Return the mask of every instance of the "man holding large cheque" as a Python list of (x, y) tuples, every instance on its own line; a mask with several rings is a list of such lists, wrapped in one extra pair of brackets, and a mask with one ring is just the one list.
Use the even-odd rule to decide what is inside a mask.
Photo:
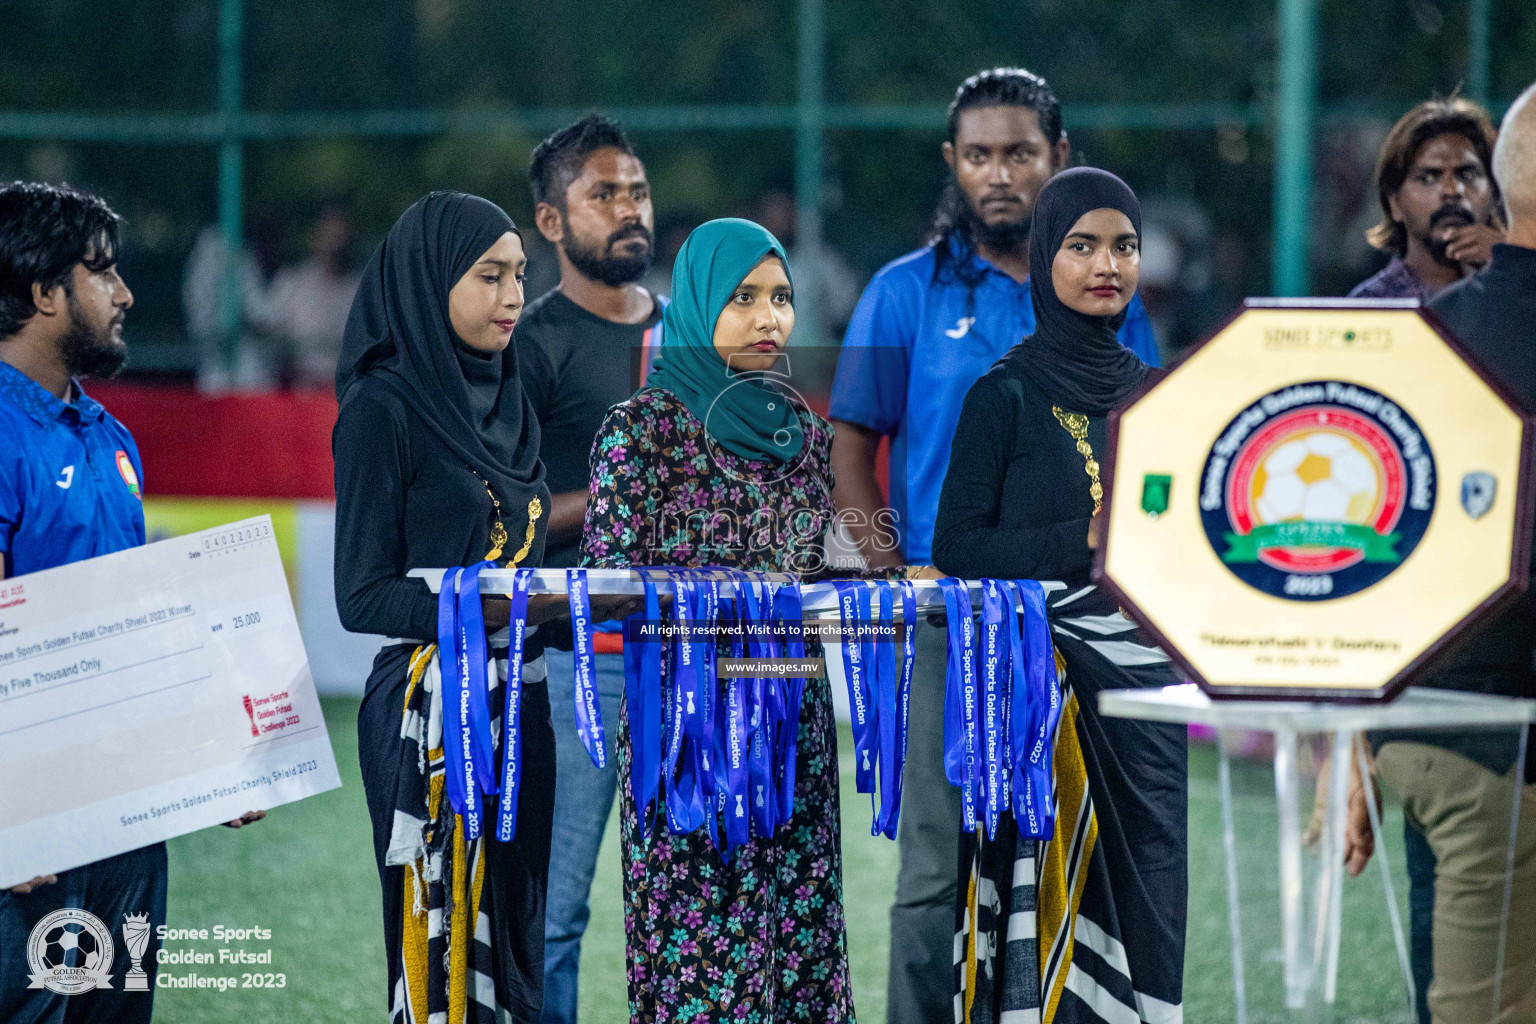
[[(80, 389), (75, 377), (111, 377), (126, 359), (120, 328), (133, 297), (116, 270), (118, 216), (97, 197), (67, 188), (16, 183), (0, 188), (0, 635), (5, 635), (6, 608), (16, 611), (29, 584), (14, 578), (145, 544), (138, 449), (127, 430)], [(0, 1020), (21, 1024), (147, 1022), (151, 1015), (156, 962), (143, 939), (125, 942), (143, 968), (128, 979), (109, 962), (90, 964), (97, 939), (74, 920), (84, 911), (116, 933), (129, 915), (147, 915), (150, 925), (165, 923), (168, 860), (164, 843), (158, 842), (0, 890)], [(45, 918), (58, 918), (56, 944), (71, 945), (79, 962), (109, 984), (75, 982), (76, 994), (65, 994), (70, 978), (43, 986), (28, 954), (34, 932)], [(40, 683), (29, 668), (0, 671), (1, 700), (13, 698), (18, 687), (42, 686), (58, 672), (89, 673), (91, 661), (73, 658), (71, 667), (42, 672)], [(34, 789), (50, 767), (44, 758), (29, 762), (4, 784), (16, 794)], [(14, 753), (28, 742), (17, 720), (8, 711), (0, 720), (0, 753)], [(81, 609), (62, 601), (41, 611), (62, 621)], [(226, 823), (235, 828), (265, 816), (256, 810)], [(102, 762), (95, 771), (111, 775), (117, 766)]]

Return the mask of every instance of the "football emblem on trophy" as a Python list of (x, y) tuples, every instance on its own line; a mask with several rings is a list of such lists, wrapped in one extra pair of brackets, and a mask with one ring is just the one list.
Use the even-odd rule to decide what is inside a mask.
[(1202, 474), (1201, 513), (1208, 538), (1224, 564), (1244, 582), (1274, 596), (1294, 600), (1325, 600), (1359, 592), (1392, 573), (1421, 540), (1433, 509), (1436, 487), (1434, 460), (1420, 430), (1409, 415), (1383, 395), (1356, 385), (1331, 380), (1293, 385), (1264, 396), (1228, 424), (1214, 444)]

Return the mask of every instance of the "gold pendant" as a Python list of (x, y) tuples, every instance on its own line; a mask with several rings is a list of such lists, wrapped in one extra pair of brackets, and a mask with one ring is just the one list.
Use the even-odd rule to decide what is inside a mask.
[(1052, 411), (1054, 416), (1075, 442), (1075, 448), (1085, 462), (1085, 471), (1090, 479), (1090, 495), (1094, 504), (1094, 516), (1102, 510), (1103, 491), (1100, 475), (1100, 466), (1087, 439), (1088, 417), (1083, 414), (1068, 412), (1053, 404)]
[(488, 561), (495, 561), (500, 558), (503, 549), (508, 540), (508, 535), (504, 525), (498, 517), (491, 529), (489, 539), (493, 549), (484, 557)]
[[(536, 522), (542, 514), (543, 508), (541, 500), (536, 496), (529, 501), (527, 508), (527, 523), (523, 545), (511, 559), (508, 565), (517, 566), (526, 557), (530, 550), (536, 534)], [(503, 544), (507, 538), (503, 528), (502, 533)]]

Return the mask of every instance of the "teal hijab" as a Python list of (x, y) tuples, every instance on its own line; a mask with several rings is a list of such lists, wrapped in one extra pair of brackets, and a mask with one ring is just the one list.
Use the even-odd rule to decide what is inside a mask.
[(709, 221), (693, 231), (680, 249), (673, 268), (671, 300), (663, 314), (663, 341), (646, 383), (671, 390), (702, 423), (717, 443), (743, 458), (787, 462), (799, 454), (805, 441), (799, 419), (783, 394), (760, 376), (736, 376), (712, 344), (716, 321), (740, 283), (767, 254), (777, 255), (789, 277), (788, 259), (780, 243), (763, 227), (747, 220), (730, 218)]

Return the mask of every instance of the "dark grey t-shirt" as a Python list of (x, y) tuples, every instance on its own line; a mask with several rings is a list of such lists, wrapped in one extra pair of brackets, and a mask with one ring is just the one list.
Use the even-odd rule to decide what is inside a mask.
[[(556, 287), (531, 303), (517, 326), (516, 343), (524, 387), (541, 427), (541, 457), (546, 467), (546, 479), (552, 494), (589, 488), (589, 452), (609, 408), (629, 398), (639, 386), (640, 357), (646, 334), (661, 320), (662, 302), (654, 301), (652, 312), (638, 324), (623, 324), (604, 319), (580, 307)], [(580, 536), (566, 543), (550, 542), (543, 562), (544, 566), (566, 567), (578, 564)]]

